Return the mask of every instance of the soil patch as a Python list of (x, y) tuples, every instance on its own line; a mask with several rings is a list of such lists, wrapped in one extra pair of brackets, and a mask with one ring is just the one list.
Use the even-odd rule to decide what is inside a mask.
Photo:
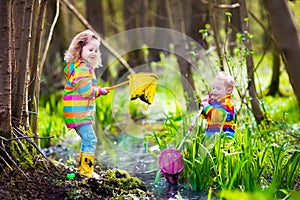
[[(79, 174), (77, 170), (72, 167), (67, 166), (63, 164), (58, 164), (48, 163), (48, 161), (42, 159), (35, 162), (35, 167), (31, 169), (21, 170), (16, 168), (12, 170), (7, 169), (1, 172), (0, 177), (0, 199), (37, 199), (58, 200), (62, 199), (66, 200), (71, 199), (121, 199), (155, 199), (151, 193), (147, 191), (145, 183), (140, 180), (136, 177), (131, 176), (125, 171), (114, 169), (99, 170), (99, 168), (94, 170), (100, 175), (98, 179), (93, 178), (85, 179)], [(67, 179), (67, 174), (71, 175)]]

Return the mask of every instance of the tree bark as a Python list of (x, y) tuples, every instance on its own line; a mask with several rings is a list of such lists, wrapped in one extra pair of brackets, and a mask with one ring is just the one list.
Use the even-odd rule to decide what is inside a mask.
[[(86, 13), (87, 21), (93, 26), (97, 33), (101, 34), (103, 38), (105, 38), (105, 34), (104, 17), (104, 12), (102, 0), (86, 0)], [(103, 80), (107, 81), (110, 79), (111, 75), (109, 69), (108, 71), (106, 67), (102, 68), (95, 69), (101, 72), (95, 72), (98, 74), (102, 74), (101, 77)], [(100, 48), (102, 56), (102, 58), (107, 58), (109, 54), (108, 50), (104, 48)], [(102, 59), (102, 63), (103, 67), (108, 65), (107, 60), (108, 59)]]
[[(166, 1), (170, 24), (170, 28), (179, 32), (182, 34), (182, 38), (179, 39), (177, 38), (172, 41), (174, 44), (175, 52), (180, 52), (186, 55), (177, 55), (177, 59), (181, 75), (181, 80), (183, 87), (184, 92), (186, 92), (186, 96), (185, 96), (188, 108), (188, 110), (198, 110), (197, 101), (194, 93), (195, 89), (195, 84), (192, 75), (192, 68), (191, 63), (187, 60), (190, 56), (189, 55), (190, 50), (189, 49), (189, 44), (187, 44), (185, 27), (184, 20), (184, 14), (182, 8), (182, 0), (174, 0)], [(187, 5), (191, 6), (191, 2), (185, 2)]]
[[(35, 136), (38, 136), (37, 130), (38, 128), (38, 107), (39, 103), (40, 83), (41, 75), (39, 71), (39, 54), (40, 50), (41, 38), (43, 27), (44, 16), (47, 2), (47, 0), (41, 0), (39, 3), (38, 19), (37, 22), (34, 37), (35, 35), (34, 40), (32, 52), (32, 57), (30, 79), (30, 83), (28, 91), (28, 96), (31, 100), (29, 106), (29, 110), (34, 113), (32, 113), (30, 119), (30, 123), (32, 131)], [(36, 144), (38, 144), (38, 140), (36, 140)]]
[(280, 74), (280, 54), (279, 49), (277, 45), (278, 44), (273, 43), (272, 54), (272, 75), (271, 80), (268, 91), (267, 95), (275, 96), (277, 94), (281, 92), (279, 92)]
[(85, 1), (86, 5), (86, 14), (87, 20), (94, 28), (97, 32), (102, 34), (105, 32), (104, 21), (103, 9), (102, 0), (87, 0)]
[(19, 1), (13, 1), (12, 9), (12, 13), (14, 13), (12, 16), (12, 27), (11, 31), (12, 37), (11, 35), (12, 41), (12, 60), (11, 58), (12, 64), (12, 96), (15, 97), (17, 96), (17, 91), (18, 75), (18, 71), (17, 66), (19, 66), (19, 59), (21, 55), (20, 56), (22, 33), (21, 29), (22, 27), (23, 16), (25, 4), (25, 0), (21, 0)]
[[(165, 0), (157, 2), (156, 3), (156, 8), (155, 23), (155, 27), (163, 28), (167, 28), (171, 27), (169, 25), (168, 17), (166, 9), (166, 4)], [(160, 53), (164, 52), (163, 51), (159, 49), (150, 49), (151, 59), (152, 61), (157, 62), (160, 60)], [(161, 41), (161, 35), (158, 33), (156, 33), (154, 37), (155, 43), (160, 42), (164, 42), (164, 44), (169, 44), (171, 40), (167, 41), (167, 39), (163, 41)]]
[[(262, 123), (260, 122), (264, 119), (264, 115), (261, 109), (257, 92), (255, 85), (254, 72), (254, 66), (252, 54), (250, 53), (249, 53), (246, 58), (247, 71), (248, 79), (248, 86), (249, 94), (251, 98), (252, 113), (253, 113), (257, 123)], [(240, 20), (242, 29), (244, 36), (244, 41), (243, 39), (244, 44), (248, 50), (250, 52), (252, 51), (252, 47), (251, 40), (248, 36), (247, 34), (250, 33), (249, 23), (246, 23), (245, 19), (248, 18), (246, 2), (245, 0), (241, 0), (239, 1), (240, 5)]]
[(191, 17), (191, 20), (189, 20), (190, 25), (186, 27), (187, 32), (187, 36), (188, 35), (200, 44), (204, 49), (208, 49), (208, 44), (207, 42), (202, 36), (199, 32), (199, 30), (204, 29), (205, 29), (205, 25), (209, 22), (209, 17), (208, 8), (207, 4), (202, 1), (192, 0), (192, 6), (191, 15), (186, 17), (186, 18)]
[(264, 4), (269, 14), (272, 25), (274, 35), (277, 39), (282, 58), (289, 76), (291, 84), (298, 102), (298, 106), (300, 107), (300, 69), (299, 65), (300, 61), (300, 43), (296, 27), (295, 22), (290, 9), (286, 0), (273, 0), (271, 1), (267, 0), (263, 0)]
[[(16, 168), (22, 172), (25, 177), (26, 175), (21, 169), (24, 165), (27, 170), (31, 162), (28, 160), (34, 158), (36, 153), (34, 148), (38, 150), (37, 146), (30, 139), (26, 138), (27, 136), (23, 129), (19, 128), (20, 124), (20, 119), (13, 118), (12, 113), (14, 111), (20, 113), (13, 113), (18, 116), (21, 116), (22, 109), (19, 110), (12, 106), (20, 106), (20, 104), (16, 105), (12, 104), (13, 95), (12, 90), (12, 86), (21, 84), (20, 79), (16, 80), (19, 84), (13, 84), (12, 73), (18, 73), (12, 71), (12, 66), (15, 61), (10, 60), (15, 52), (14, 39), (15, 34), (12, 34), (17, 30), (21, 31), (22, 27), (16, 27), (16, 20), (12, 18), (21, 15), (14, 13), (17, 10), (12, 8), (14, 7), (13, 0), (9, 0), (5, 1), (0, 1), (0, 7), (1, 11), (0, 16), (0, 31), (1, 35), (0, 40), (0, 46), (1, 50), (0, 59), (0, 174), (3, 170)], [(24, 54), (28, 56), (31, 52), (29, 48), (24, 44), (28, 44), (30, 33), (29, 33), (27, 38), (22, 38), (24, 43), (21, 42), (21, 47), (26, 46), (26, 49), (20, 48), (20, 56)], [(25, 9), (16, 9), (18, 10), (23, 13), (30, 12), (27, 9), (31, 10), (33, 9), (29, 5), (32, 1), (27, 1), (28, 5), (24, 7)], [(27, 57), (24, 61), (27, 65), (29, 57)], [(24, 84), (23, 88), (28, 88), (24, 80), (23, 85)], [(27, 142), (24, 142), (18, 138), (24, 138)], [(16, 93), (18, 98), (23, 94)], [(30, 19), (28, 24), (32, 24), (32, 20)], [(20, 99), (21, 105), (24, 100), (25, 99)], [(21, 76), (19, 70), (19, 78)], [(21, 66), (24, 68), (27, 66)], [(27, 79), (26, 75), (24, 79)], [(20, 93), (23, 93), (22, 89)]]
[[(133, 0), (135, 1), (129, 0), (124, 0), (124, 5), (123, 11), (125, 26), (125, 30), (128, 30), (136, 28), (148, 26), (146, 18), (147, 12), (147, 5), (144, 0)], [(143, 52), (139, 49), (128, 53), (128, 59), (127, 59), (130, 66), (132, 66), (136, 67), (141, 65), (145, 63), (144, 59)], [(126, 69), (118, 72), (118, 76), (120, 77), (127, 71)], [(136, 40), (138, 41), (139, 40), (138, 35), (140, 34), (137, 34)]]
[(11, 123), (11, 84), (12, 77), (11, 60), (11, 30), (10, 32), (11, 26), (11, 1), (0, 1), (0, 11), (1, 9), (0, 18), (0, 31), (1, 35), (0, 40), (0, 47), (1, 51), (0, 58), (0, 100), (0, 136), (8, 139), (9, 137), (12, 124)]
[(209, 10), (209, 14), (210, 22), (213, 32), (214, 42), (215, 40), (216, 49), (219, 59), (219, 67), (221, 71), (224, 71), (223, 52), (222, 54), (221, 47), (221, 43), (219, 33), (220, 32), (217, 23), (217, 11), (216, 4), (217, 4), (216, 0), (209, 0), (208, 6)]
[[(25, 98), (26, 90), (28, 85), (28, 81), (27, 78), (29, 65), (31, 37), (30, 38), (31, 33), (32, 23), (32, 13), (34, 2), (34, 0), (28, 0), (25, 5), (23, 17), (22, 27), (15, 27), (17, 31), (22, 33), (20, 48), (22, 53), (18, 56), (17, 69), (18, 76), (17, 83), (17, 90), (16, 95), (13, 99), (13, 106), (12, 104), (13, 112), (13, 117), (17, 124), (19, 124), (23, 121), (28, 121), (23, 119), (23, 111), (27, 111), (27, 107), (23, 105), (27, 105), (27, 99)], [(27, 112), (24, 116), (27, 117)]]
[[(233, 8), (229, 8), (228, 11), (231, 12), (232, 16), (232, 21), (229, 25), (231, 29), (231, 32), (229, 36), (229, 46), (230, 54), (233, 55), (233, 51), (236, 46), (236, 37), (237, 33), (243, 32), (241, 30), (240, 16), (239, 7), (235, 7)], [(237, 3), (237, 0), (230, 0), (230, 3), (233, 4)]]

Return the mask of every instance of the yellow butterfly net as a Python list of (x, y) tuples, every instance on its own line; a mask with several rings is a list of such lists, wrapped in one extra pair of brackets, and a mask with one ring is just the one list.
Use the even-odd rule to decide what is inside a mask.
[(132, 74), (128, 76), (129, 80), (130, 94), (130, 99), (133, 100), (138, 98), (144, 102), (148, 104), (152, 104), (154, 97), (157, 83), (158, 79), (158, 76), (154, 74), (144, 73), (139, 73), (137, 74)]

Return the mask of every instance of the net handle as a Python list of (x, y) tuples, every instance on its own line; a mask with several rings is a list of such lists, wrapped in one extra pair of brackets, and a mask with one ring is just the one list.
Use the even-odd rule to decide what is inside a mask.
[(121, 86), (125, 85), (129, 83), (129, 79), (128, 81), (125, 81), (116, 85), (110, 87), (104, 88), (107, 90), (111, 90)]

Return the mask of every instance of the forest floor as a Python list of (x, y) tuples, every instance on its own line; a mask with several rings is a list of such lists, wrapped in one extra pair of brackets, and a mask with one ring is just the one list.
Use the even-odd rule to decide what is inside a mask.
[[(49, 200), (90, 199), (107, 199), (111, 200), (116, 199), (155, 199), (151, 193), (147, 189), (145, 184), (137, 178), (129, 175), (126, 171), (111, 169), (101, 170), (98, 165), (95, 170), (100, 176), (99, 180), (94, 178), (87, 179), (83, 179), (79, 174), (74, 167), (69, 167), (60, 163), (53, 164), (42, 158), (34, 162), (34, 167), (28, 168), (27, 170), (15, 168), (11, 170), (2, 171), (0, 175), (0, 199), (6, 200), (25, 199), (45, 199)], [(66, 176), (69, 174), (70, 177)]]

